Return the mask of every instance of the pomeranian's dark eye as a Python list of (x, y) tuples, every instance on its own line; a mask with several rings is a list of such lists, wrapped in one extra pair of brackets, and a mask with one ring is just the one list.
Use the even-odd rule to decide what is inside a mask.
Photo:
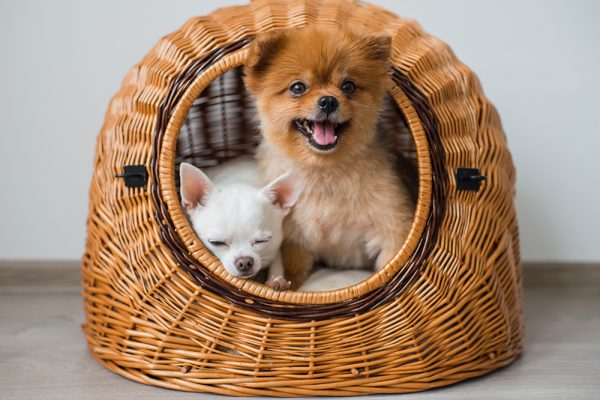
[(342, 91), (347, 94), (353, 94), (356, 90), (355, 82), (348, 80), (344, 82), (341, 87)]
[(291, 93), (295, 96), (299, 96), (303, 94), (307, 91), (307, 87), (305, 83), (301, 81), (297, 81), (293, 83), (292, 84), (289, 89)]
[(227, 246), (227, 243), (222, 241), (214, 240), (208, 240), (209, 243), (214, 246), (218, 247)]

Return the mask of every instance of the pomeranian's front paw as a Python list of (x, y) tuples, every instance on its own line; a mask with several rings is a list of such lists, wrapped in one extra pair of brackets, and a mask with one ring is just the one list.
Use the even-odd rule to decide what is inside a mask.
[(283, 276), (271, 276), (269, 280), (267, 281), (267, 285), (275, 290), (281, 291), (289, 289), (291, 285), (291, 281), (287, 281)]

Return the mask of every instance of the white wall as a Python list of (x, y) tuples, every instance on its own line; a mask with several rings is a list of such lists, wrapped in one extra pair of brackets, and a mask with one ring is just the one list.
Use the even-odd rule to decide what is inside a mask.
[[(87, 195), (96, 135), (100, 128), (108, 101), (117, 90), (126, 71), (144, 55), (161, 36), (176, 29), (189, 17), (204, 14), (219, 6), (244, 3), (240, 1), (209, 2), (197, 0), (159, 1), (140, 0), (89, 2), (70, 0), (0, 2), (0, 259), (78, 259), (84, 246)], [(512, 0), (478, 1), (372, 0), (399, 14), (415, 18), (429, 31), (451, 45), (458, 57), (477, 72), (488, 95), (500, 111), (518, 170), (518, 210), (521, 224), (523, 259), (533, 260), (600, 261), (600, 210), (600, 118), (598, 93), (600, 88), (600, 3), (592, 0), (532, 1)]]

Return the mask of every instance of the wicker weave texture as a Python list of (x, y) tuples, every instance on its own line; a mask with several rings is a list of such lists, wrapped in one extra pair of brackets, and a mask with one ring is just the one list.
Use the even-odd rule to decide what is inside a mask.
[[(82, 265), (86, 319), (84, 330), (91, 354), (110, 370), (136, 381), (175, 389), (236, 395), (269, 395), (278, 396), (343, 395), (419, 391), (478, 376), (510, 363), (521, 351), (523, 340), (521, 280), (517, 224), (513, 198), (515, 173), (497, 112), (484, 96), (476, 76), (455, 58), (448, 46), (424, 32), (418, 24), (371, 5), (349, 1), (305, 1), (257, 0), (246, 6), (223, 8), (208, 16), (195, 18), (162, 40), (127, 75), (120, 90), (110, 103), (97, 143), (94, 173), (91, 184), (86, 251)], [(181, 160), (191, 160), (204, 167), (252, 150), (257, 142), (252, 101), (246, 97), (239, 74), (249, 42), (255, 34), (272, 29), (298, 27), (311, 23), (345, 25), (372, 32), (388, 32), (393, 38), (391, 106), (385, 125), (397, 132), (398, 151), (409, 155), (418, 173), (419, 187), (417, 210), (409, 238), (396, 257), (369, 280), (346, 289), (325, 293), (275, 292), (256, 282), (232, 278), (195, 237), (180, 208), (175, 173)], [(457, 190), (454, 174), (458, 167), (476, 167), (489, 178), (478, 192)], [(144, 164), (152, 174), (145, 188), (129, 189), (116, 177), (125, 165)]]

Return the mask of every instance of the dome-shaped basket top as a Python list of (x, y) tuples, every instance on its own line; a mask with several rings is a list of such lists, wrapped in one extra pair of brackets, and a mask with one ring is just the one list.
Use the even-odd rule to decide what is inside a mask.
[[(134, 124), (145, 121), (137, 128), (152, 136), (152, 143), (138, 141), (136, 151), (120, 155), (126, 158), (143, 156), (151, 172), (150, 193), (162, 242), (173, 255), (177, 264), (210, 290), (240, 306), (280, 309), (281, 303), (289, 304), (281, 314), (287, 316), (307, 314), (309, 318), (343, 313), (350, 314), (366, 310), (399, 294), (431, 254), (444, 213), (448, 188), (455, 186), (448, 173), (461, 166), (484, 167), (478, 157), (475, 139), (487, 126), (480, 126), (481, 103), (484, 99), (476, 77), (457, 60), (446, 45), (423, 32), (414, 21), (401, 18), (372, 5), (348, 3), (348, 7), (340, 6), (345, 2), (274, 2), (256, 1), (249, 6), (222, 9), (208, 16), (191, 20), (179, 31), (165, 38), (143, 62), (131, 72), (122, 91), (134, 89), (126, 83), (136, 76), (141, 91), (135, 95), (137, 104), (146, 107), (135, 113), (120, 116)], [(317, 23), (325, 25), (342, 25), (369, 33), (386, 33), (394, 37), (390, 72), (393, 83), (390, 93), (408, 126), (415, 142), (420, 187), (415, 218), (410, 234), (404, 246), (388, 264), (366, 281), (350, 287), (330, 292), (278, 292), (256, 282), (230, 276), (218, 261), (195, 236), (182, 211), (174, 178), (177, 140), (183, 124), (194, 102), (212, 84), (226, 73), (240, 67), (244, 62), (247, 45), (256, 33), (272, 29), (300, 27), (309, 23)], [(105, 126), (105, 137), (114, 141), (116, 132)], [(286, 19), (277, 19), (278, 8), (285, 9)], [(450, 139), (451, 149), (442, 143), (444, 136)], [(310, 304), (322, 304), (316, 315)], [(233, 91), (243, 91), (241, 78)], [(116, 106), (121, 96), (117, 95), (112, 107)], [(236, 23), (222, 25), (225, 20)]]

